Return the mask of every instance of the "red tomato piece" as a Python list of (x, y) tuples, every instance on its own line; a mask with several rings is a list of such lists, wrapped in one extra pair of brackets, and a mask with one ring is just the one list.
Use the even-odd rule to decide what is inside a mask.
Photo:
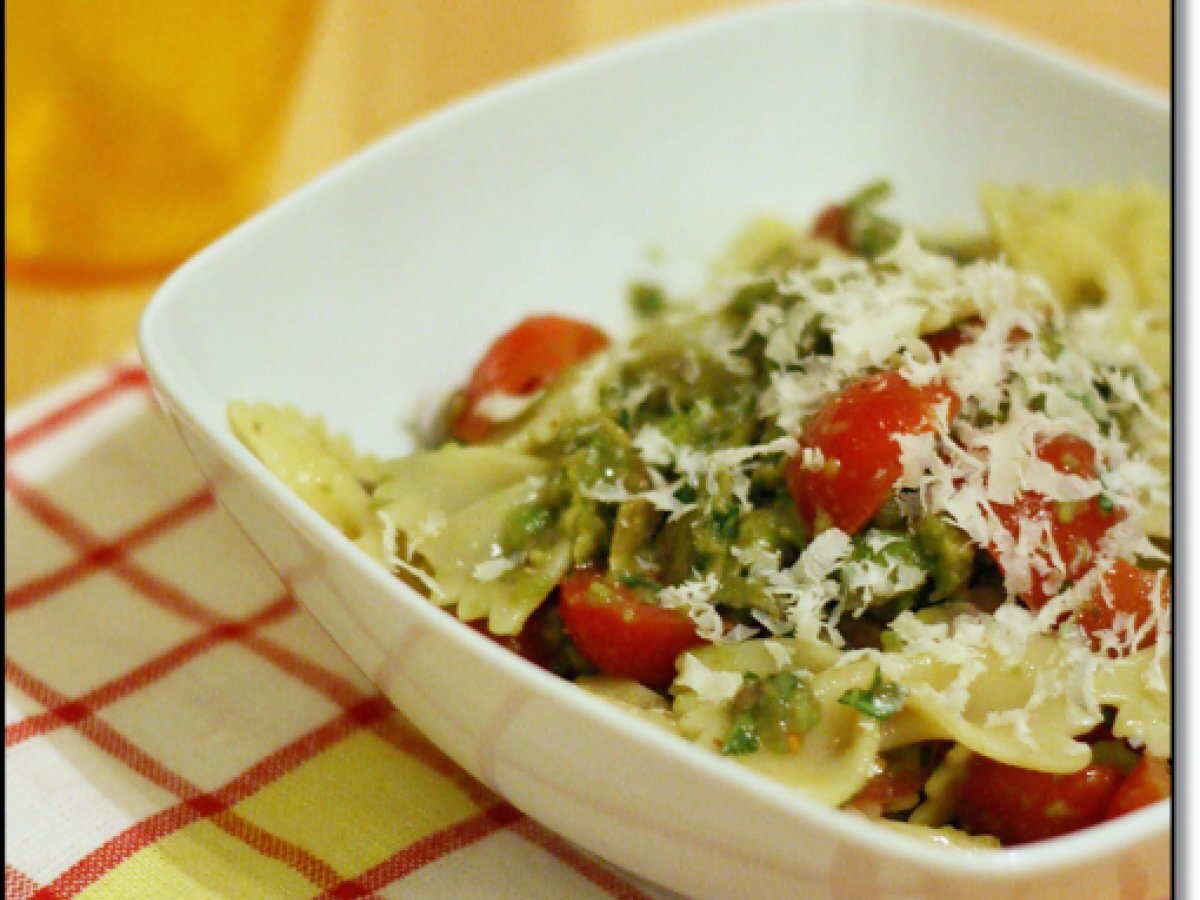
[(898, 763), (889, 763), (885, 770), (873, 776), (846, 805), (876, 815), (888, 810), (890, 805), (899, 800), (912, 797), (923, 788), (930, 776), (942, 760), (951, 744), (947, 741), (930, 744), (927, 753), (917, 755), (909, 754)]
[(972, 339), (972, 330), (982, 324), (982, 319), (975, 317), (937, 332), (923, 336), (922, 339), (932, 350), (936, 359), (952, 353), (958, 348)]
[[(1135, 629), (1140, 629), (1146, 622), (1154, 620), (1159, 609), (1164, 609), (1170, 604), (1171, 582), (1169, 575), (1164, 573), (1160, 582), (1156, 573), (1136, 566), (1124, 560), (1117, 560), (1103, 578), (1106, 591), (1098, 588), (1091, 600), (1082, 605), (1079, 615), (1079, 625), (1090, 635), (1111, 629), (1120, 613), (1132, 616)], [(1157, 637), (1157, 630), (1152, 626), (1135, 648), (1140, 650), (1153, 645)]]
[[(1021, 522), (1047, 523), (1051, 539), (1064, 563), (1063, 578), (1073, 581), (1080, 579), (1092, 568), (1095, 553), (1106, 533), (1124, 517), (1124, 511), (1116, 509), (1106, 510), (1099, 497), (1067, 504), (1058, 503), (1036, 492), (1026, 491), (1012, 504), (994, 504), (993, 508), (1005, 529), (1015, 537), (1019, 534)], [(1037, 449), (1037, 457), (1049, 463), (1059, 472), (1094, 478), (1098, 471), (1095, 449), (1084, 439), (1069, 435), (1062, 435), (1043, 442)], [(1034, 610), (1040, 609), (1053, 595), (1046, 585), (1044, 576), (1035, 570), (1031, 574), (1031, 586), (1021, 597)]]
[(856, 795), (847, 802), (847, 806), (867, 812), (886, 810), (889, 804), (900, 798), (913, 794), (924, 785), (924, 780), (919, 780), (910, 773), (899, 775), (887, 772), (882, 772), (872, 777)]
[(851, 247), (848, 218), (846, 210), (843, 206), (834, 204), (826, 207), (815, 219), (811, 228), (812, 237), (825, 240), (849, 251)]
[(1123, 781), (1108, 805), (1105, 819), (1112, 819), (1171, 796), (1171, 771), (1168, 762), (1161, 758), (1144, 755), (1136, 766)]
[[(865, 525), (886, 501), (902, 471), (900, 446), (893, 437), (928, 432), (935, 427), (939, 405), (949, 401), (949, 418), (956, 416), (961, 403), (946, 386), (936, 383), (921, 387), (913, 386), (895, 371), (872, 374), (854, 383), (807, 420), (800, 439), (801, 452), (790, 460), (786, 474), (789, 490), (803, 519), (812, 528), (822, 513), (837, 527), (851, 535)], [(825, 465), (814, 471), (804, 464), (802, 450), (808, 446), (821, 452)]]
[(560, 612), (566, 631), (583, 655), (607, 675), (632, 679), (656, 689), (668, 687), (676, 674), (675, 661), (683, 652), (705, 642), (696, 633), (695, 625), (683, 611), (658, 607), (642, 601), (629, 589), (593, 571), (579, 570), (565, 577), (560, 586)]
[[(933, 350), (935, 358), (939, 359), (945, 355), (952, 353), (959, 347), (973, 339), (972, 331), (984, 324), (982, 318), (975, 316), (937, 332), (922, 336), (922, 340)], [(1031, 336), (1024, 328), (1015, 327), (1009, 331), (1008, 342), (1014, 344), (1029, 340)]]
[(493, 343), (475, 369), (465, 389), (466, 404), (451, 428), (452, 436), (465, 443), (476, 443), (486, 439), (495, 428), (493, 421), (480, 413), (478, 407), (485, 397), (498, 392), (513, 396), (528, 396), (543, 388), (567, 369), (608, 346), (610, 342), (605, 334), (590, 324), (555, 315), (542, 315), (527, 318), (501, 336)]
[(959, 822), (964, 829), (972, 833), (994, 835), (1005, 845), (1021, 844), (1067, 834), (1101, 822), (1123, 779), (1122, 771), (1110, 765), (1092, 764), (1080, 771), (1069, 774), (1044, 773), (1015, 767), (976, 755), (969, 762), (959, 801)]

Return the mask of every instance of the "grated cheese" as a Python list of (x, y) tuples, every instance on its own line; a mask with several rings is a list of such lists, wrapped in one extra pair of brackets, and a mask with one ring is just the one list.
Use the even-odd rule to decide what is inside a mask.
[(731, 701), (742, 685), (743, 679), (739, 673), (716, 671), (708, 668), (693, 653), (684, 653), (675, 684), (693, 690), (701, 700), (717, 704), (723, 704)]
[[(946, 383), (962, 403), (963, 414), (948, 422), (949, 402), (943, 403), (935, 428), (917, 435), (898, 435), (906, 515), (941, 514), (979, 547), (989, 547), (1003, 570), (1009, 599), (991, 614), (973, 611), (931, 624), (906, 611), (890, 624), (900, 641), (899, 653), (846, 652), (839, 661), (875, 656), (886, 673), (925, 659), (954, 667), (953, 678), (936, 696), (946, 709), (962, 714), (990, 658), (1016, 665), (1027, 657), (1036, 636), (1057, 635), (1064, 664), (1040, 673), (1026, 704), (992, 712), (989, 723), (1011, 727), (1020, 741), (1034, 742), (1030, 718), (1042, 705), (1066, 697), (1084, 718), (1099, 719), (1093, 677), (1106, 652), (1127, 655), (1154, 629), (1161, 659), (1169, 652), (1167, 610), (1142, 624), (1119, 614), (1110, 630), (1090, 637), (1063, 623), (1104, 585), (1098, 573), (1118, 557), (1161, 555), (1140, 529), (1141, 511), (1166, 499), (1167, 484), (1145, 446), (1130, 446), (1112, 423), (1132, 410), (1151, 432), (1167, 424), (1140, 392), (1150, 377), (1122, 349), (1097, 351), (1095, 322), (1067, 331), (1062, 312), (1041, 281), (993, 260), (964, 265), (923, 249), (908, 232), (878, 263), (833, 255), (777, 275), (777, 287), (790, 305), (760, 304), (735, 334), (704, 326), (699, 332), (706, 351), (733, 373), (747, 371), (739, 352), (758, 339), (767, 370), (756, 413), (786, 436), (755, 446), (711, 451), (674, 442), (656, 426), (643, 426), (631, 441), (648, 470), (651, 486), (635, 494), (618, 485), (595, 484), (584, 494), (607, 503), (640, 497), (677, 520), (723, 488), (746, 505), (754, 468), (766, 459), (798, 455), (801, 467), (818, 472), (828, 463), (819, 450), (796, 441), (805, 420), (865, 371), (894, 367), (912, 384)], [(733, 560), (771, 602), (750, 614), (765, 632), (845, 647), (837, 625), (843, 615), (861, 616), (872, 602), (916, 589), (928, 576), (924, 569), (891, 558), (851, 560), (851, 536), (832, 527), (817, 534), (790, 567), (762, 548), (733, 548)], [(1011, 532), (997, 509), (1012, 510), (1027, 491), (1061, 503), (1087, 502), (1102, 494), (1122, 515), (1092, 559), (1064, 559), (1047, 519), (1020, 518)], [(729, 642), (753, 633), (746, 625), (724, 633), (713, 600), (719, 586), (714, 575), (661, 590), (661, 605), (685, 610), (708, 640)], [(1063, 434), (1077, 435), (1094, 446), (1101, 471), (1096, 477), (1061, 471), (1038, 456), (1041, 443)], [(937, 357), (921, 336), (968, 319), (972, 339)], [(1054, 595), (1037, 614), (1017, 602), (1036, 578)], [(731, 697), (735, 678), (719, 689), (694, 663), (685, 662), (686, 673), (710, 695)], [(718, 306), (748, 282), (745, 278), (729, 280), (708, 300)], [(1063, 570), (1082, 561), (1095, 566), (1072, 586), (1063, 585)], [(813, 354), (811, 344), (817, 327), (829, 336), (830, 353)], [(881, 533), (867, 539), (876, 554), (895, 538)], [(702, 498), (683, 503), (677, 495), (687, 485)], [(626, 402), (635, 409), (648, 395), (637, 388)], [(1053, 346), (1037, 337), (1048, 325), (1057, 336)], [(694, 358), (682, 376), (699, 377)], [(787, 649), (773, 644), (778, 666)]]
[(714, 642), (721, 642), (726, 640), (723, 621), (712, 600), (720, 586), (715, 574), (709, 573), (704, 579), (686, 582), (676, 586), (664, 588), (657, 594), (657, 602), (665, 608), (684, 610), (696, 626), (697, 634), (703, 639)]
[(483, 581), (492, 581), (497, 580), (507, 572), (517, 567), (517, 562), (512, 558), (501, 556), (479, 563), (474, 567), (473, 575), (476, 580)]
[(502, 423), (512, 421), (520, 417), (544, 396), (544, 391), (538, 391), (528, 395), (521, 396), (508, 394), (501, 391), (495, 391), (484, 396), (476, 406), (476, 411), (489, 420), (496, 423)]

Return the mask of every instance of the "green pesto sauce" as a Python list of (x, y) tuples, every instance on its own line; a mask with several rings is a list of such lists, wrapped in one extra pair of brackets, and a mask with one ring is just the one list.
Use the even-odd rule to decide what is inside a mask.
[(793, 752), (792, 743), (816, 725), (820, 716), (820, 710), (808, 680), (790, 672), (782, 672), (760, 678), (750, 673), (743, 674), (743, 682), (732, 703), (733, 722), (729, 734), (719, 750), (726, 755), (743, 755), (763, 748), (782, 754)]
[[(687, 305), (653, 283), (637, 282), (629, 288), (629, 305), (646, 326), (596, 387), (597, 402), (586, 412), (565, 421), (534, 451), (551, 465), (537, 500), (512, 512), (502, 529), (502, 550), (510, 555), (569, 545), (572, 566), (594, 568), (650, 603), (662, 589), (701, 581), (717, 585), (711, 599), (726, 624), (759, 628), (762, 613), (783, 622), (783, 602), (746, 560), (772, 558), (781, 569), (794, 565), (814, 536), (799, 515), (786, 483), (788, 459), (784, 452), (756, 455), (740, 482), (719, 468), (711, 476), (687, 479), (678, 460), (650, 469), (635, 444), (647, 428), (660, 433), (667, 448), (705, 455), (764, 445), (784, 435), (758, 405), (778, 370), (761, 333), (747, 326), (758, 316), (783, 322), (802, 301), (775, 277), (780, 267), (797, 264), (797, 243), (780, 238), (754, 257), (750, 273), (719, 310), (686, 318), (678, 315)], [(841, 598), (854, 613), (841, 616), (839, 627), (848, 645), (890, 648), (897, 641), (887, 625), (902, 611), (934, 608), (952, 600), (969, 602), (984, 563), (965, 535), (940, 516), (914, 516), (904, 497), (893, 497), (854, 539), (850, 562), (917, 574), (915, 585), (863, 595), (842, 568)], [(722, 752), (737, 754), (764, 747), (777, 751), (805, 730), (810, 701), (806, 683), (748, 679), (739, 695), (734, 727)], [(884, 184), (869, 186), (843, 204), (850, 251), (871, 260), (891, 248), (900, 231), (878, 211), (890, 189)], [(818, 316), (799, 316), (797, 330), (788, 334), (800, 362), (832, 353), (831, 336)], [(844, 701), (868, 715), (885, 716), (896, 699), (886, 682), (863, 687)], [(740, 336), (719, 359), (704, 336), (713, 329)], [(978, 414), (1005, 417), (1003, 409)], [(653, 502), (645, 493), (670, 495)], [(1047, 332), (1041, 339), (1053, 343), (1058, 336)], [(569, 650), (569, 640), (550, 643)], [(597, 592), (613, 590), (597, 581)]]
[[(568, 543), (573, 566), (593, 566), (643, 590), (650, 601), (660, 588), (713, 577), (718, 585), (713, 601), (729, 624), (756, 625), (755, 610), (778, 617), (780, 600), (751, 575), (742, 560), (748, 553), (773, 554), (785, 568), (796, 561), (812, 537), (798, 513), (785, 481), (786, 455), (763, 455), (749, 470), (749, 496), (739, 496), (731, 479), (722, 472), (697, 484), (678, 484), (673, 498), (694, 507), (672, 518), (641, 496), (615, 503), (597, 500), (592, 489), (602, 483), (635, 495), (655, 485), (632, 441), (644, 427), (656, 428), (672, 445), (709, 453), (764, 443), (780, 436), (777, 429), (761, 420), (755, 408), (764, 377), (754, 364), (756, 350), (745, 348), (745, 371), (733, 371), (714, 358), (684, 329), (647, 330), (633, 345), (635, 352), (600, 386), (598, 408), (564, 426), (542, 453), (553, 465), (537, 502), (513, 511), (504, 525), (501, 544), (506, 555)], [(878, 512), (870, 529), (855, 537), (851, 560), (916, 568), (926, 574), (915, 588), (873, 598), (867, 618), (884, 625), (902, 611), (944, 601), (967, 588), (976, 557), (965, 535), (937, 516), (909, 523), (894, 500)], [(753, 315), (756, 305), (766, 304), (785, 309), (790, 301), (772, 283), (751, 282), (721, 314)], [(808, 337), (808, 351), (819, 354), (822, 334), (816, 329)], [(862, 629), (851, 625), (845, 633), (853, 645)], [(870, 550), (871, 542), (888, 538), (882, 550)], [(844, 597), (855, 600), (853, 588), (844, 584)]]

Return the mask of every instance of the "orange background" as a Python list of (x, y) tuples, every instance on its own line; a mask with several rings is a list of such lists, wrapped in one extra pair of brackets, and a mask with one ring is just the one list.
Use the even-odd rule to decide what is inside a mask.
[[(270, 177), (269, 197), (280, 196), (386, 132), (453, 100), (529, 70), (632, 35), (711, 12), (752, 5), (758, 0), (397, 0), (327, 0), (321, 4), (316, 36), (288, 117), (282, 151)], [(96, 289), (35, 287), (6, 279), (6, 408), (78, 369), (108, 360), (134, 345), (137, 318), (155, 288), (154, 282)], [(1169, 0), (942, 0), (936, 5), (986, 18), (1119, 71), (1164, 92), (1170, 86), (1171, 28)]]

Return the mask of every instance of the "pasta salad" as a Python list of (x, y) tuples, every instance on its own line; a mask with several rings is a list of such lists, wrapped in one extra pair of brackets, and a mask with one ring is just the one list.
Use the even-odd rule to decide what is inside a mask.
[(704, 297), (676, 297), (652, 281), (632, 285), (629, 299), (643, 322), (632, 340), (618, 343), (590, 323), (554, 315), (530, 316), (499, 337), (448, 403), (423, 453), (380, 462), (294, 408), (235, 402), (229, 417), (238, 437), (309, 503), (405, 582), (530, 660), (707, 749), (820, 800), (938, 842), (967, 846), (1013, 845), (1074, 832), (1170, 795), (1169, 205), (1151, 188), (984, 189), (987, 233), (967, 238), (924, 237), (880, 214), (887, 186), (876, 185), (825, 209), (805, 228), (759, 221), (734, 244)]

